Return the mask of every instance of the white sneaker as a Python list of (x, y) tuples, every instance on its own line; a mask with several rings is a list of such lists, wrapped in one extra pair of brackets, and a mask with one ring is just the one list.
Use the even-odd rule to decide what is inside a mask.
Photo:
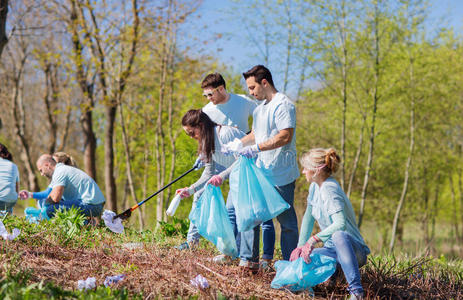
[(232, 263), (232, 261), (231, 257), (223, 254), (219, 255), (218, 255), (214, 257), (213, 257), (212, 261), (217, 264), (223, 265), (227, 265)]
[(261, 270), (265, 272), (272, 271), (271, 260), (266, 259), (262, 259), (259, 263), (259, 267)]
[(259, 263), (257, 262), (251, 262), (244, 260), (240, 260), (239, 266), (246, 270), (248, 270), (252, 272), (254, 274), (258, 272), (259, 268)]

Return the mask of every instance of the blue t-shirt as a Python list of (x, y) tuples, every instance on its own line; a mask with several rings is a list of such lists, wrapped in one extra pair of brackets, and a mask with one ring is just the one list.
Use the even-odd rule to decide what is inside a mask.
[(104, 203), (105, 199), (99, 187), (93, 179), (80, 169), (59, 163), (58, 163), (55, 168), (50, 185), (50, 187), (62, 186), (64, 187), (63, 196), (62, 195), (63, 201), (80, 201), (85, 204), (92, 204), (94, 205)]
[(242, 95), (229, 94), (230, 96), (229, 100), (225, 103), (216, 105), (210, 102), (202, 108), (202, 111), (208, 115), (211, 120), (220, 125), (226, 125), (236, 127), (245, 133), (249, 132), (248, 120), (250, 116), (252, 116), (254, 110), (257, 106), (257, 103), (253, 100), (249, 99)]
[(253, 117), (253, 124), (252, 126), (255, 138), (255, 143), (258, 144), (264, 142), (278, 134), (282, 129), (294, 128), (294, 130), (291, 142), (281, 147), (271, 150), (259, 152), (256, 164), (273, 184), (277, 186), (282, 186), (290, 183), (297, 179), (300, 175), (297, 162), (296, 141), (296, 114), (294, 105), (287, 96), (278, 92), (270, 102), (264, 101), (254, 110)]
[[(329, 177), (324, 181), (320, 188), (317, 183), (312, 183), (309, 189), (308, 204), (312, 206), (312, 215), (318, 223), (321, 230), (322, 231), (333, 223), (331, 216), (336, 213), (340, 212), (344, 215), (346, 222), (346, 226), (345, 231), (349, 233), (356, 241), (365, 247), (366, 253), (371, 253), (359, 231), (356, 221), (355, 213), (349, 200), (336, 179)], [(330, 237), (325, 243), (326, 247), (334, 248), (334, 245)]]
[(11, 203), (17, 202), (18, 196), (16, 189), (16, 183), (19, 183), (19, 174), (17, 166), (12, 162), (6, 159), (0, 158), (0, 201)]

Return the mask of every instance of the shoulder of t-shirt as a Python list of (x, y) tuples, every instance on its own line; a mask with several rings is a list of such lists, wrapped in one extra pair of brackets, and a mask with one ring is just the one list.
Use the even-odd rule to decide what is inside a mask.
[(248, 96), (244, 94), (230, 94), (231, 98), (235, 100), (236, 101), (241, 101), (254, 108), (258, 106), (258, 103), (254, 100), (252, 99)]
[(207, 103), (202, 109), (203, 112), (205, 112), (209, 110), (213, 109), (213, 105), (215, 105), (211, 102)]
[(286, 95), (282, 93), (278, 92), (275, 97), (274, 97), (272, 101), (276, 100), (275, 101), (275, 104), (280, 104), (292, 106), (294, 107), (295, 105), (295, 103)]
[(243, 132), (237, 128), (232, 126), (222, 125), (220, 129), (219, 130), (219, 136), (221, 141), (224, 142), (228, 142), (229, 140), (233, 140), (236, 136), (237, 139), (240, 135), (244, 136)]
[(337, 180), (332, 177), (328, 177), (323, 183), (320, 188), (320, 191), (323, 193), (328, 193), (332, 196), (336, 196), (335, 195), (343, 197), (342, 196), (343, 192), (341, 187), (337, 181)]

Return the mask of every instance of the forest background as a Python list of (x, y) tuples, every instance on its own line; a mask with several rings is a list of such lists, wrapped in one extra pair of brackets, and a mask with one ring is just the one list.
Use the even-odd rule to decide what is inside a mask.
[[(219, 33), (207, 21), (208, 15), (201, 15), (202, 1), (148, 0), (115, 1), (65, 0), (1, 0), (0, 21), (0, 142), (8, 147), (20, 171), (22, 189), (37, 191), (45, 188), (49, 182), (38, 173), (35, 162), (40, 154), (64, 151), (74, 156), (80, 167), (97, 180), (106, 197), (106, 209), (120, 212), (146, 197), (190, 168), (196, 158), (196, 143), (183, 132), (179, 121), (186, 110), (205, 106), (200, 83), (206, 74), (217, 71), (224, 75), (229, 93), (247, 93), (240, 73), (257, 64), (268, 65), (275, 76), (276, 86), (295, 101), (297, 109), (297, 147), (299, 155), (314, 147), (336, 147), (343, 162), (337, 177), (353, 204), (362, 233), (373, 252), (389, 251), (462, 257), (463, 253), (463, 132), (461, 119), (463, 115), (463, 40), (458, 30), (444, 22), (429, 27), (430, 3), (422, 0), (325, 0), (235, 1), (223, 9), (213, 11), (214, 18), (241, 24)], [(139, 229), (155, 228), (159, 221), (167, 221), (165, 210), (176, 189), (191, 184), (200, 174), (189, 175), (140, 208), (130, 221)], [(255, 51), (242, 69), (221, 60), (221, 40), (224, 46), (233, 41)], [(300, 221), (305, 208), (308, 185), (301, 176), (296, 183), (295, 203)], [(187, 218), (191, 205), (191, 199), (182, 202), (176, 216)], [(19, 201), (14, 211), (21, 215), (24, 207), (34, 205), (32, 201)]]

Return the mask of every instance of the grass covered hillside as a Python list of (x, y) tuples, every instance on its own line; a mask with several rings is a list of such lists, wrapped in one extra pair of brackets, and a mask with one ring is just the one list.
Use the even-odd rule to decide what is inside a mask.
[[(23, 218), (7, 215), (2, 221), (9, 233), (16, 227), (22, 231), (14, 241), (1, 240), (0, 299), (133, 299), (180, 298), (244, 299), (311, 298), (309, 292), (294, 294), (284, 290), (276, 290), (269, 288), (275, 272), (258, 273), (254, 275), (241, 270), (237, 265), (218, 266), (210, 260), (217, 253), (210, 242), (202, 241), (199, 248), (193, 251), (179, 251), (171, 247), (180, 242), (187, 227), (185, 222), (175, 219), (173, 223), (162, 223), (157, 232), (145, 231), (139, 232), (127, 227), (124, 234), (111, 233), (104, 225), (93, 227), (83, 225), (84, 218), (74, 210), (64, 213), (60, 212), (55, 219), (37, 224), (31, 224)], [(448, 261), (443, 257), (396, 258), (371, 254), (368, 264), (362, 268), (362, 280), (368, 299), (463, 299), (463, 261)], [(348, 295), (342, 275), (336, 282), (331, 281), (314, 288), (316, 298), (342, 298)], [(84, 280), (89, 277), (96, 277), (96, 288), (78, 291), (78, 280)], [(195, 287), (189, 282), (199, 274), (207, 279), (209, 287), (202, 290)], [(106, 277), (120, 274), (127, 276), (121, 281), (106, 288), (103, 283)]]

